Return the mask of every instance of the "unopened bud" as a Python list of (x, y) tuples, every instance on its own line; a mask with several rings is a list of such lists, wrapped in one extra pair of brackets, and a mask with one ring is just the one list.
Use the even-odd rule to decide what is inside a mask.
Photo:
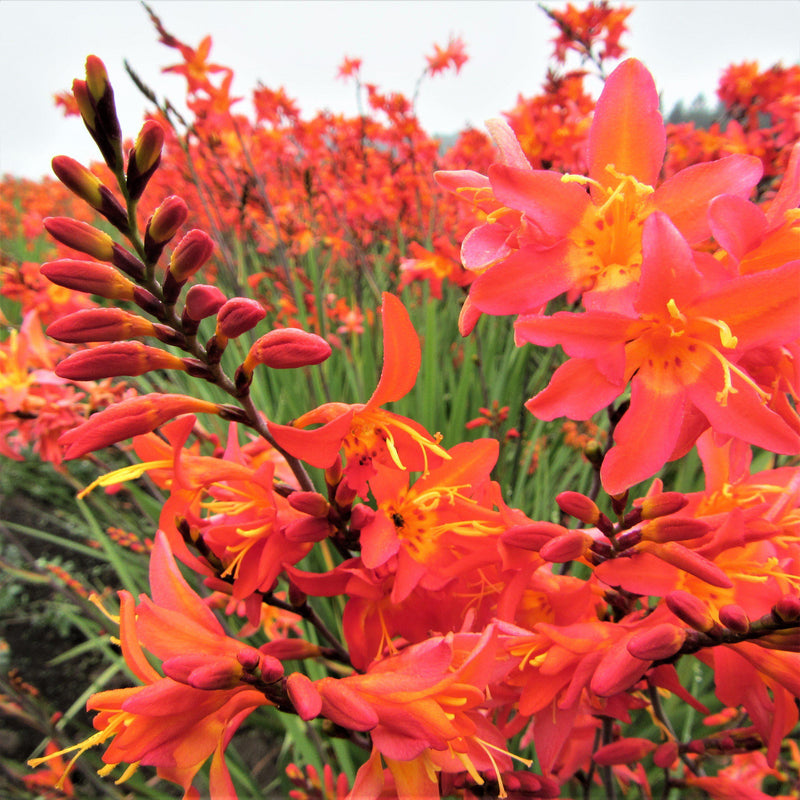
[(323, 701), (321, 695), (312, 681), (302, 673), (295, 672), (287, 676), (285, 686), (289, 698), (301, 719), (308, 721), (317, 717), (321, 713)]
[(679, 747), (676, 741), (670, 741), (662, 744), (657, 747), (653, 754), (653, 761), (656, 766), (662, 769), (670, 769), (675, 763), (679, 756)]
[(627, 737), (600, 747), (596, 750), (592, 757), (595, 763), (601, 766), (628, 764), (640, 761), (657, 747), (654, 743), (648, 739), (636, 737)]
[(652, 519), (675, 513), (687, 505), (689, 501), (687, 497), (679, 492), (664, 492), (644, 498), (634, 504), (640, 507), (643, 519)]
[(785, 595), (774, 605), (772, 610), (774, 615), (780, 620), (784, 622), (791, 622), (800, 619), (800, 596), (796, 595)]
[(729, 604), (719, 609), (719, 620), (724, 626), (733, 632), (743, 634), (748, 632), (750, 628), (750, 621), (748, 616), (744, 609), (740, 606), (735, 604)]
[(52, 169), (60, 181), (71, 191), (108, 219), (113, 225), (124, 233), (129, 231), (126, 211), (110, 190), (98, 178), (79, 162), (67, 156), (62, 155), (52, 158)]
[(342, 481), (337, 487), (334, 498), (336, 505), (342, 508), (349, 507), (355, 500), (358, 495), (357, 490), (352, 488), (346, 481)]
[(296, 510), (314, 517), (327, 517), (330, 507), (326, 498), (317, 492), (305, 491), (296, 491), (289, 495), (288, 500), (289, 505)]
[(133, 300), (135, 291), (138, 287), (113, 267), (95, 262), (79, 261), (68, 258), (42, 264), (40, 272), (53, 283), (71, 289), (111, 299), (124, 300)]
[(642, 541), (638, 547), (641, 551), (650, 553), (670, 564), (714, 586), (726, 589), (732, 588), (733, 584), (729, 576), (719, 567), (696, 551), (690, 550), (677, 542), (669, 541), (662, 544), (646, 541)]
[(216, 336), (228, 339), (235, 338), (252, 329), (266, 316), (266, 311), (258, 301), (242, 297), (235, 297), (226, 301), (217, 313)]
[(223, 292), (217, 287), (212, 285), (196, 284), (189, 289), (185, 298), (183, 317), (194, 322), (198, 322), (208, 317), (216, 314), (225, 302), (226, 298)]
[(155, 325), (146, 319), (116, 307), (102, 308), (98, 307), (80, 310), (62, 317), (49, 325), (46, 331), (47, 335), (62, 342), (74, 343), (123, 341), (139, 337), (156, 335)]
[(696, 630), (706, 634), (715, 628), (716, 622), (705, 604), (699, 599), (693, 595), (681, 590), (675, 590), (666, 595), (665, 600), (667, 606), (673, 614)]
[(635, 634), (627, 641), (627, 649), (630, 654), (637, 658), (648, 661), (655, 661), (669, 658), (680, 650), (686, 639), (686, 630), (670, 623), (662, 623)]
[(146, 120), (129, 154), (126, 183), (129, 196), (134, 200), (138, 199), (142, 194), (150, 178), (159, 165), (164, 141), (164, 132), (161, 126), (154, 120)]
[(113, 240), (108, 234), (86, 223), (66, 217), (48, 217), (43, 220), (43, 225), (50, 235), (66, 246), (87, 254), (101, 261), (111, 261), (113, 257)]
[(281, 679), (284, 675), (284, 667), (280, 660), (272, 654), (264, 653), (260, 663), (261, 680), (267, 683), (273, 683)]
[(82, 350), (72, 354), (58, 364), (55, 369), (56, 376), (70, 380), (93, 380), (110, 377), (129, 376), (133, 377), (158, 369), (169, 369), (185, 371), (186, 367), (181, 358), (160, 349), (148, 346), (138, 341), (107, 343), (87, 350)]
[(565, 491), (556, 496), (556, 502), (563, 512), (589, 525), (596, 526), (600, 516), (600, 510), (593, 500), (583, 494), (573, 491)]
[(263, 364), (272, 369), (288, 369), (316, 365), (326, 360), (332, 353), (330, 345), (318, 335), (294, 328), (275, 329), (260, 337), (252, 346), (243, 364), (244, 369), (252, 371), (257, 364)]
[(360, 531), (374, 520), (377, 512), (373, 509), (363, 504), (354, 505), (351, 512), (350, 523), (351, 528), (356, 531)]
[(151, 265), (158, 260), (164, 247), (174, 236), (185, 222), (188, 216), (188, 208), (182, 198), (174, 195), (166, 198), (159, 206), (148, 220), (145, 231), (144, 245), (146, 258)]
[(568, 529), (560, 525), (546, 521), (541, 521), (525, 525), (515, 526), (501, 534), (500, 541), (505, 545), (538, 552), (545, 544), (567, 533)]
[(351, 730), (362, 731), (367, 731), (375, 728), (379, 721), (378, 715), (372, 706), (359, 694), (350, 688), (344, 681), (331, 678), (323, 678), (319, 683), (319, 691), (322, 696), (325, 716), (338, 724)]
[(315, 658), (321, 655), (322, 651), (319, 645), (297, 638), (284, 638), (273, 640), (261, 646), (261, 652), (280, 660), (301, 660), (307, 658)]
[(644, 540), (661, 543), (672, 541), (685, 541), (698, 538), (706, 534), (710, 529), (709, 524), (699, 519), (683, 518), (659, 517), (646, 524), (642, 529), (642, 536)]
[(327, 519), (318, 517), (305, 517), (305, 518), (293, 521), (286, 525), (284, 529), (284, 535), (288, 541), (296, 543), (302, 543), (317, 542), (327, 538), (330, 532), (330, 526)]
[(245, 647), (237, 652), (237, 659), (244, 669), (248, 672), (254, 672), (258, 669), (262, 659), (262, 656), (258, 649), (251, 647)]
[(84, 115), (81, 101), (76, 97), (86, 126), (99, 148), (108, 166), (115, 172), (122, 168), (121, 131), (115, 108), (114, 94), (103, 62), (97, 56), (91, 55), (86, 58), (86, 81), (83, 85), (86, 93), (84, 104), (88, 101), (92, 108), (91, 121)]
[(541, 547), (539, 554), (547, 561), (555, 563), (564, 563), (583, 557), (593, 540), (585, 531), (577, 530), (569, 530), (565, 533), (552, 539)]
[(202, 230), (194, 229), (186, 234), (178, 244), (172, 254), (168, 270), (168, 275), (175, 283), (182, 285), (206, 263), (213, 253), (215, 245), (210, 236)]

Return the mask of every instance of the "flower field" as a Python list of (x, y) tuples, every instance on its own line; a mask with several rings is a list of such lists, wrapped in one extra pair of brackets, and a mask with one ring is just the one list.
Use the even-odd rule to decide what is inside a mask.
[[(81, 118), (99, 153), (91, 165), (54, 153), (52, 178), (38, 182), (5, 176), (0, 183), (0, 533), (0, 712), (9, 735), (0, 740), (0, 795), (12, 798), (292, 798), (299, 800), (390, 798), (791, 798), (800, 791), (800, 66), (732, 64), (719, 77), (719, 115), (710, 126), (664, 122), (655, 75), (624, 51), (632, 9), (600, 2), (542, 10), (553, 24), (552, 58), (539, 93), (446, 146), (421, 128), (413, 102), (427, 81), (464, 66), (469, 46), (456, 37), (427, 54), (413, 98), (368, 83), (359, 58), (345, 57), (338, 72), (358, 97), (360, 114), (302, 113), (286, 91), (258, 85), (248, 97), (231, 97), (233, 70), (213, 61), (212, 38), (187, 45), (145, 6), (174, 73), (185, 77), (185, 114), (135, 73), (112, 75), (94, 54), (57, 105)], [(149, 108), (139, 132), (120, 130), (112, 86), (134, 80)]]

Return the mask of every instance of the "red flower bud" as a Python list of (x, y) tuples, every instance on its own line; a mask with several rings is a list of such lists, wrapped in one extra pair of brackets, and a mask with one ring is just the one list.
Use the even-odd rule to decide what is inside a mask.
[(285, 687), (289, 698), (301, 719), (308, 721), (317, 717), (321, 713), (323, 702), (322, 698), (314, 683), (302, 673), (294, 672), (287, 677)]
[(90, 95), (95, 102), (99, 101), (110, 87), (108, 75), (105, 66), (101, 59), (93, 55), (89, 55), (86, 60), (85, 66), (86, 74), (86, 84), (89, 91)]
[(786, 595), (777, 602), (773, 608), (773, 612), (781, 621), (790, 622), (800, 619), (800, 597), (796, 595)]
[(43, 264), (40, 272), (53, 283), (71, 289), (111, 299), (124, 300), (134, 300), (135, 291), (138, 287), (113, 267), (95, 262), (79, 261), (67, 258)]
[(217, 313), (225, 302), (226, 298), (223, 292), (217, 287), (212, 285), (196, 284), (189, 289), (185, 297), (184, 314), (191, 321), (198, 322)]
[(75, 458), (139, 434), (151, 432), (168, 420), (186, 413), (219, 413), (221, 407), (214, 403), (189, 396), (152, 393), (121, 401), (91, 416), (87, 421), (63, 434), (59, 439), (59, 444), (66, 445), (65, 459)]
[(732, 588), (733, 584), (730, 578), (724, 571), (697, 552), (689, 549), (674, 541), (670, 541), (660, 544), (654, 542), (642, 541), (638, 547), (641, 551), (650, 553), (670, 564), (712, 585), (725, 589)]
[(226, 301), (217, 313), (216, 335), (228, 339), (235, 338), (252, 329), (266, 316), (266, 312), (262, 305), (255, 300), (242, 297), (235, 297)]
[(126, 184), (129, 196), (135, 200), (141, 196), (150, 178), (159, 165), (164, 141), (164, 132), (161, 126), (154, 120), (147, 120), (144, 124), (129, 155), (126, 177)]
[(318, 335), (294, 328), (284, 328), (271, 331), (258, 339), (251, 348), (243, 364), (244, 372), (251, 372), (258, 363), (274, 369), (289, 369), (319, 364), (330, 356), (332, 351), (330, 345)]
[(680, 518), (660, 517), (644, 525), (642, 529), (642, 540), (661, 543), (671, 541), (685, 541), (698, 538), (706, 534), (710, 529), (709, 524), (699, 519), (687, 518)]
[(681, 590), (675, 590), (666, 595), (665, 600), (667, 607), (681, 620), (696, 630), (707, 634), (716, 626), (716, 622), (705, 604), (693, 595)]
[(258, 649), (251, 647), (244, 647), (237, 652), (237, 659), (246, 672), (253, 673), (259, 668), (262, 659), (262, 655)]
[(129, 231), (126, 211), (110, 190), (98, 178), (79, 162), (67, 156), (60, 155), (53, 158), (52, 163), (53, 171), (61, 182), (71, 191), (108, 219), (115, 227), (124, 232)]
[(500, 540), (504, 545), (516, 547), (537, 552), (548, 542), (565, 534), (569, 530), (561, 525), (545, 521), (541, 521), (526, 525), (516, 526), (509, 529), (500, 536)]
[(299, 660), (318, 657), (321, 653), (321, 648), (317, 645), (302, 639), (294, 638), (286, 638), (282, 639), (275, 639), (261, 646), (261, 652), (280, 660)]
[(670, 623), (662, 623), (634, 634), (627, 643), (627, 650), (634, 657), (647, 661), (654, 661), (669, 658), (681, 649), (686, 639), (686, 630)]
[(343, 681), (332, 678), (324, 678), (317, 683), (323, 702), (323, 712), (326, 717), (345, 728), (358, 731), (369, 731), (379, 723), (378, 715), (374, 709), (363, 697), (346, 685)]
[(593, 753), (593, 759), (598, 765), (606, 766), (635, 763), (639, 761), (656, 748), (656, 744), (647, 739), (636, 737), (627, 737), (600, 747)]
[(110, 262), (113, 258), (113, 240), (108, 234), (86, 223), (66, 217), (47, 217), (43, 222), (45, 228), (51, 236), (69, 247), (92, 256), (98, 260)]
[(121, 341), (144, 336), (153, 336), (157, 334), (154, 324), (146, 319), (119, 308), (112, 307), (83, 309), (56, 320), (46, 330), (47, 335), (60, 341), (74, 343), (112, 341)]
[(658, 767), (664, 769), (670, 769), (675, 763), (679, 756), (679, 748), (677, 742), (671, 741), (659, 745), (654, 752), (653, 757), (654, 764)]
[[(188, 207), (182, 198), (174, 195), (166, 198), (155, 211), (147, 222), (145, 237), (145, 250), (153, 250), (158, 246), (163, 247), (178, 231), (185, 222), (188, 216)], [(148, 253), (148, 257), (151, 261), (155, 260)]]
[(572, 516), (589, 525), (596, 526), (600, 517), (600, 511), (596, 504), (588, 497), (575, 491), (563, 491), (556, 498), (557, 503), (563, 512)]
[(652, 519), (674, 513), (686, 506), (689, 501), (687, 497), (679, 492), (664, 492), (641, 499), (633, 504), (641, 508), (642, 519)]
[(633, 656), (625, 646), (613, 646), (606, 651), (596, 669), (590, 683), (591, 690), (601, 697), (608, 697), (628, 689), (640, 680), (651, 664), (651, 660), (643, 660)]
[(129, 376), (138, 376), (157, 369), (185, 370), (186, 366), (179, 357), (165, 351), (149, 346), (137, 341), (130, 341), (98, 345), (97, 347), (73, 353), (56, 366), (55, 373), (60, 377), (71, 380), (93, 380), (110, 377)]
[(750, 621), (748, 615), (741, 606), (734, 604), (729, 604), (719, 609), (719, 620), (726, 628), (737, 633), (747, 633), (750, 628)]
[(360, 531), (373, 521), (377, 512), (368, 506), (359, 503), (352, 508), (350, 522), (352, 530)]
[(284, 669), (282, 663), (274, 655), (268, 654), (264, 654), (260, 663), (260, 679), (266, 683), (273, 683), (281, 679), (284, 674)]
[(296, 491), (289, 495), (288, 500), (289, 505), (296, 510), (314, 517), (327, 517), (330, 507), (326, 498), (322, 495), (316, 492), (306, 491)]
[[(73, 90), (86, 126), (99, 148), (108, 166), (115, 172), (122, 167), (121, 132), (114, 101), (114, 95), (103, 61), (91, 54), (86, 61), (86, 82), (77, 82), (73, 83)], [(87, 104), (91, 109), (91, 113), (84, 115), (84, 108)], [(78, 97), (79, 92), (83, 94), (82, 98)], [(80, 87), (75, 86), (80, 83)]]
[(176, 283), (182, 285), (206, 263), (213, 253), (215, 245), (210, 236), (202, 230), (194, 229), (186, 234), (177, 245), (171, 256), (168, 273)]
[(555, 563), (565, 563), (582, 557), (590, 546), (593, 540), (585, 531), (577, 530), (567, 530), (564, 534), (552, 539), (541, 547), (539, 554), (547, 561)]
[(301, 519), (292, 521), (285, 527), (284, 532), (287, 540), (296, 543), (321, 541), (329, 536), (330, 530), (330, 526), (326, 518), (315, 517), (308, 517)]

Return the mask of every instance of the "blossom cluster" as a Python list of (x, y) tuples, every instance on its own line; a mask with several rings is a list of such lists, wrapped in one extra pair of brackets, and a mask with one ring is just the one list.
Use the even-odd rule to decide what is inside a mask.
[[(550, 519), (535, 519), (508, 502), (508, 489), (492, 478), (501, 445), (492, 437), (454, 444), (388, 407), (413, 391), (422, 361), (422, 345), (404, 303), (392, 291), (381, 294), (382, 366), (377, 385), (364, 403), (329, 401), (281, 420), (267, 418), (250, 393), (272, 370), (312, 370), (333, 352), (319, 334), (291, 323), (261, 332), (266, 306), (246, 295), (227, 296), (213, 280), (213, 260), (225, 261), (226, 236), (251, 230), (263, 252), (321, 237), (342, 253), (381, 237), (386, 219), (408, 221), (417, 200), (429, 212), (435, 195), (415, 178), (434, 165), (409, 105), (367, 86), (370, 104), (391, 120), (383, 129), (370, 119), (304, 124), (290, 102), (263, 89), (257, 126), (230, 111), (231, 70), (208, 62), (210, 38), (194, 50), (168, 34), (156, 19), (163, 42), (181, 52), (194, 118), (195, 155), (222, 196), (253, 192), (254, 200), (218, 203), (199, 227), (184, 228), (204, 204), (201, 193), (174, 194), (175, 177), (184, 167), (169, 120), (149, 118), (130, 148), (124, 147), (106, 68), (92, 55), (71, 96), (106, 165), (96, 173), (63, 156), (53, 160), (58, 179), (108, 225), (66, 215), (45, 218), (46, 231), (65, 249), (40, 272), (77, 304), (54, 308), (47, 333), (75, 350), (54, 351), (26, 317), (24, 353), (70, 386), (157, 373), (183, 373), (219, 394), (140, 393), (106, 398), (101, 409), (59, 434), (60, 458), (77, 459), (130, 439), (138, 461), (99, 477), (86, 491), (148, 476), (165, 498), (149, 563), (150, 595), (119, 591), (119, 644), (138, 685), (95, 693), (88, 702), (96, 732), (81, 743), (31, 761), (34, 766), (102, 744), (104, 769), (122, 783), (143, 765), (196, 799), (198, 774), (208, 759), (211, 797), (237, 796), (224, 754), (236, 730), (254, 713), (282, 713), (317, 721), (364, 753), (353, 781), (325, 771), (325, 798), (557, 797), (576, 782), (612, 793), (635, 784), (650, 797), (650, 764), (662, 769), (667, 786), (701, 790), (713, 797), (760, 797), (763, 777), (784, 774), (798, 754), (785, 743), (797, 726), (800, 691), (800, 416), (800, 258), (800, 143), (782, 142), (780, 181), (764, 195), (765, 161), (748, 151), (678, 167), (670, 158), (654, 80), (641, 61), (626, 59), (609, 76), (595, 105), (584, 94), (580, 76), (551, 77), (548, 91), (569, 114), (569, 135), (557, 142), (544, 131), (565, 121), (540, 115), (537, 102), (518, 108), (520, 135), (503, 119), (487, 123), (494, 149), (475, 143), (477, 163), (437, 171), (435, 181), (459, 200), (445, 221), (461, 252), (444, 238), (432, 252), (418, 245), (401, 268), (403, 284), (429, 270), (434, 295), (445, 278), (465, 288), (460, 333), (470, 336), (484, 315), (512, 315), (517, 346), (562, 347), (567, 358), (525, 406), (538, 419), (566, 418), (606, 428), (584, 451), (597, 467), (593, 490), (559, 492)], [(558, 17), (561, 58), (572, 47), (592, 61), (617, 57), (626, 14), (602, 4), (593, 16), (570, 9)], [(673, 491), (663, 467), (691, 452), (700, 456), (706, 485), (699, 491)], [(659, 700), (667, 695), (707, 717), (708, 735), (689, 738), (674, 729)], [(712, 674), (716, 713), (684, 683), (678, 664), (694, 659)], [(228, 438), (210, 453), (204, 447), (199, 414), (228, 421)], [(429, 58), (429, 74), (464, 63), (463, 47), (455, 41)], [(300, 170), (283, 198), (260, 188), (258, 175)], [(293, 215), (297, 188), (327, 198), (314, 219)], [(655, 737), (637, 736), (634, 720), (646, 712), (657, 724)], [(300, 793), (319, 777), (294, 767), (288, 775)], [(470, 425), (491, 426), (508, 412), (497, 404)], [(341, 612), (333, 627), (318, 612), (325, 598)], [(384, 144), (372, 150), (351, 148), (359, 137)], [(726, 767), (707, 774), (713, 756), (727, 756)], [(341, 74), (356, 77), (361, 65), (351, 58)], [(337, 219), (339, 242), (322, 225)], [(774, 454), (769, 467), (753, 452)], [(343, 334), (361, 322), (342, 319)], [(223, 187), (236, 174), (244, 184)]]

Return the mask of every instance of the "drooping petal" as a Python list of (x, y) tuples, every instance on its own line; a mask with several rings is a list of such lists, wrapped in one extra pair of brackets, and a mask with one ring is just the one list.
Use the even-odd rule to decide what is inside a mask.
[(618, 495), (635, 484), (653, 476), (666, 462), (672, 453), (680, 430), (685, 404), (684, 393), (676, 387), (655, 384), (640, 373), (633, 380), (631, 386), (631, 403), (614, 432), (614, 446), (606, 455), (601, 468), (601, 478), (604, 489), (611, 495)]
[(486, 126), (492, 138), (500, 151), (502, 163), (511, 167), (524, 170), (531, 170), (530, 164), (521, 147), (515, 133), (505, 120), (497, 117), (486, 121)]
[(377, 387), (367, 403), (367, 408), (374, 408), (403, 398), (413, 388), (421, 363), (421, 351), (418, 337), (406, 309), (397, 297), (385, 292), (383, 296), (382, 311), (383, 343), (383, 367)]
[(613, 187), (617, 181), (605, 168), (612, 164), (617, 172), (629, 175), (650, 186), (655, 185), (662, 165), (666, 143), (665, 127), (658, 109), (659, 99), (652, 76), (642, 63), (635, 59), (628, 59), (620, 64), (610, 75), (598, 100), (589, 136), (589, 176), (605, 187)]
[(282, 449), (316, 467), (322, 469), (330, 467), (338, 456), (344, 439), (350, 431), (352, 418), (357, 409), (351, 408), (321, 427), (313, 430), (298, 429), (290, 425), (284, 425), (268, 422), (269, 431), (276, 442)]
[(736, 154), (711, 162), (693, 165), (681, 171), (666, 181), (654, 193), (652, 200), (655, 207), (667, 214), (689, 243), (694, 245), (708, 238), (711, 233), (706, 212), (708, 205), (713, 198), (721, 194), (729, 194), (744, 198), (748, 197), (760, 179), (763, 169), (760, 159), (754, 156)]
[(534, 313), (550, 300), (567, 291), (572, 284), (570, 275), (564, 267), (564, 259), (570, 244), (564, 241), (550, 249), (540, 250), (528, 247), (519, 250), (478, 277), (471, 286), (469, 296), (473, 306), (484, 313), (500, 315)]
[(561, 365), (554, 373), (547, 387), (525, 403), (525, 407), (539, 419), (550, 420), (563, 415), (576, 420), (589, 419), (592, 415), (612, 402), (624, 390), (624, 382), (610, 382), (600, 371), (594, 361), (574, 358)]

